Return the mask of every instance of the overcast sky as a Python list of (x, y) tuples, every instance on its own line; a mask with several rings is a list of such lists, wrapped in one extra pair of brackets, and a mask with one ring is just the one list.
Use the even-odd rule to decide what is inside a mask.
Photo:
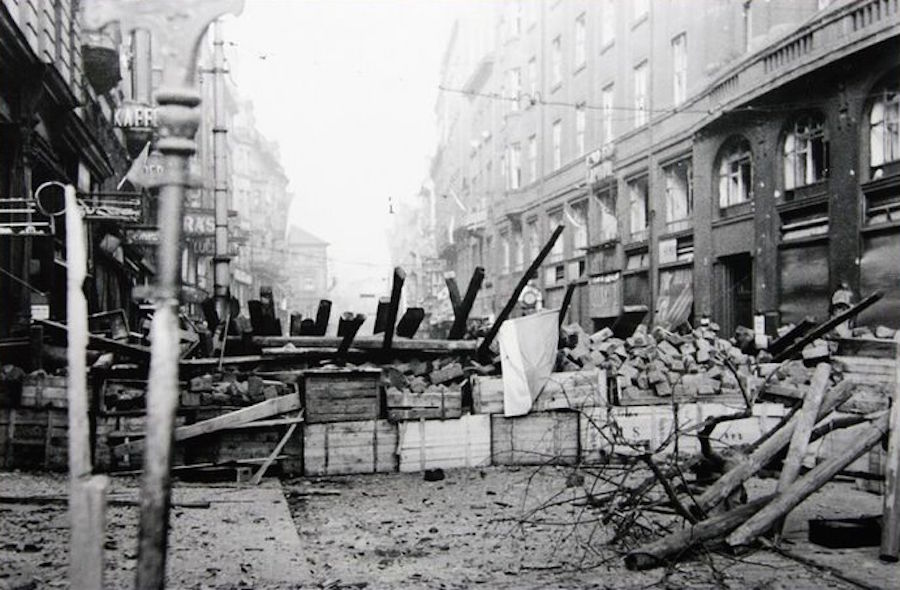
[(449, 36), (453, 12), (460, 7), (447, 1), (419, 0), (346, 1), (342, 0), (247, 0), (242, 16), (228, 21), (225, 30), (229, 58), (240, 95), (254, 102), (259, 131), (280, 144), (282, 160), (295, 198), (289, 219), (329, 242), (332, 274), (347, 287), (364, 276), (386, 277), (391, 273), (386, 241), (390, 196), (395, 202), (418, 191), (425, 176), (435, 143), (434, 109), (441, 58)]

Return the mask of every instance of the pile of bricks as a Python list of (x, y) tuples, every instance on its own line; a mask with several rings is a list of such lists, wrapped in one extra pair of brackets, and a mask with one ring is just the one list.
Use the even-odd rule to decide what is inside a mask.
[(448, 357), (427, 361), (415, 359), (407, 362), (396, 362), (384, 367), (382, 373), (382, 384), (384, 388), (388, 420), (396, 421), (411, 420), (424, 418), (431, 419), (459, 418), (462, 414), (462, 394), (463, 386), (470, 373), (484, 371), (485, 368), (469, 360), (465, 367), (459, 359)]

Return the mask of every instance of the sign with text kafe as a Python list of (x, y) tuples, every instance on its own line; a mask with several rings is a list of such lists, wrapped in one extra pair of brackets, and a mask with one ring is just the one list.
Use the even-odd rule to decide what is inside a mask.
[(185, 236), (215, 236), (215, 215), (213, 210), (205, 209), (186, 209), (183, 216), (183, 232)]
[(114, 110), (113, 117), (113, 122), (116, 127), (127, 129), (152, 129), (158, 127), (158, 117), (157, 108), (145, 104), (134, 102), (125, 102), (118, 108)]

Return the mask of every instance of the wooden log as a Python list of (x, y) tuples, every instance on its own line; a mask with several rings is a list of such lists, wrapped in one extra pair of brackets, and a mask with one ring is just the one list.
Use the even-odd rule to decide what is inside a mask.
[[(251, 479), (250, 483), (254, 485), (259, 485), (263, 477), (271, 465), (281, 453), (284, 447), (293, 435), (297, 427), (297, 423), (292, 423), (285, 434), (278, 443), (272, 453), (266, 459)], [(303, 410), (301, 409), (296, 419), (302, 418)]]
[[(702, 513), (716, 506), (730, 496), (739, 486), (769, 463), (778, 453), (788, 445), (793, 435), (794, 429), (799, 420), (799, 415), (795, 414), (789, 421), (774, 432), (747, 457), (727, 472), (696, 499), (696, 509)], [(853, 390), (852, 384), (844, 381), (829, 390), (820, 407), (818, 414), (819, 421), (830, 413), (833, 409), (851, 397)]]
[(774, 362), (781, 362), (795, 357), (800, 354), (805, 347), (815, 340), (823, 336), (842, 323), (854, 317), (875, 303), (883, 297), (883, 292), (876, 291), (846, 311), (824, 322), (807, 333), (796, 342), (774, 357)]
[(337, 349), (337, 355), (342, 356), (346, 354), (353, 342), (366, 317), (364, 314), (356, 314), (355, 316), (351, 314), (351, 318), (344, 323), (345, 318), (342, 316), (338, 329), (338, 334), (341, 338), (340, 342)]
[(551, 250), (564, 229), (565, 225), (559, 225), (554, 230), (547, 242), (528, 268), (522, 275), (504, 307), (479, 347), (478, 354), (479, 358), (486, 359), (489, 355), (490, 347), (497, 335), (501, 326), (509, 316), (515, 306), (522, 291), (532, 276), (536, 275), (538, 269)]
[(304, 318), (300, 323), (300, 336), (316, 336), (316, 325), (314, 320), (310, 318)]
[[(267, 418), (292, 411), (300, 408), (300, 398), (298, 393), (294, 393), (268, 400), (219, 416), (193, 424), (182, 426), (174, 429), (173, 440), (178, 441), (196, 437), (250, 422)], [(146, 441), (138, 440), (124, 443), (113, 448), (113, 452), (120, 456), (126, 454), (142, 451)], [(148, 397), (148, 404), (153, 401)]]
[(559, 312), (559, 325), (562, 326), (571, 303), (574, 291), (577, 285), (574, 281), (570, 281), (567, 285), (566, 288)]
[(457, 314), (462, 302), (460, 291), (456, 279), (454, 271), (449, 271), (444, 274), (445, 283), (447, 287), (452, 309), (455, 317)]
[(382, 348), (385, 350), (390, 350), (393, 342), (395, 329), (402, 291), (406, 276), (405, 272), (400, 266), (394, 268), (391, 295), (386, 320), (383, 344)]
[(879, 557), (882, 561), (891, 562), (896, 562), (900, 553), (900, 345), (895, 351), (894, 376), (894, 383), (890, 416), (890, 430), (885, 467), (885, 478), (886, 486), (883, 504), (882, 536)]
[(469, 282), (466, 293), (459, 306), (455, 311), (454, 320), (447, 338), (453, 340), (459, 340), (465, 336), (467, 327), (467, 322), (478, 293), (482, 285), (485, 274), (484, 267), (478, 266), (474, 270)]
[(777, 521), (785, 516), (802, 501), (820, 488), (837, 474), (875, 445), (878, 444), (888, 429), (888, 415), (884, 414), (872, 422), (871, 426), (861, 433), (838, 455), (820, 464), (798, 480), (735, 530), (726, 538), (726, 542), (733, 547), (746, 545), (765, 532)]
[(302, 334), (302, 330), (301, 325), (303, 318), (302, 314), (298, 313), (292, 313), (290, 317), (289, 336), (299, 336)]
[(689, 552), (692, 548), (711, 541), (720, 540), (773, 499), (775, 495), (768, 495), (754, 500), (735, 509), (713, 516), (694, 525), (685, 527), (660, 539), (646, 544), (628, 553), (625, 558), (625, 564), (628, 570), (646, 570), (666, 565), (681, 555)]
[[(398, 338), (393, 341), (392, 346), (395, 350), (424, 351), (436, 351), (460, 353), (473, 352), (477, 349), (478, 343), (472, 340), (458, 341), (431, 339), (408, 339)], [(265, 348), (283, 347), (288, 344), (298, 348), (310, 349), (317, 348), (336, 348), (342, 343), (342, 338), (325, 336), (321, 337), (255, 337), (251, 340), (255, 345)], [(353, 347), (363, 350), (377, 350), (382, 348), (383, 339), (379, 337), (365, 336), (357, 336), (353, 342)]]
[(421, 307), (409, 307), (405, 312), (398, 322), (396, 332), (398, 337), (413, 338), (425, 316), (425, 310)]
[(314, 335), (323, 336), (326, 334), (327, 328), (329, 323), (332, 304), (330, 300), (324, 299), (319, 301), (315, 322), (315, 330)]
[(814, 326), (815, 322), (814, 318), (808, 316), (803, 319), (787, 332), (774, 340), (768, 345), (767, 350), (771, 355), (776, 355), (783, 351), (797, 339)]
[(373, 334), (377, 335), (384, 332), (386, 327), (388, 310), (390, 303), (390, 297), (381, 297), (378, 302), (373, 330)]
[(254, 335), (266, 335), (264, 327), (264, 323), (262, 307), (262, 302), (258, 300), (248, 300), (247, 304), (250, 317), (251, 328)]
[[(830, 376), (830, 365), (821, 362), (816, 368), (809, 390), (805, 396), (796, 422), (788, 449), (788, 453), (781, 471), (776, 491), (781, 494), (794, 482), (798, 475), (810, 441), (811, 434), (817, 421), (819, 411)], [(778, 522), (775, 528), (779, 535), (784, 522)]]

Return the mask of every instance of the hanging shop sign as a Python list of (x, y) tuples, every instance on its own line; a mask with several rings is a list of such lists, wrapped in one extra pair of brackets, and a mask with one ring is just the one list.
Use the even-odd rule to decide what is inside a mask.
[(159, 230), (155, 227), (140, 227), (136, 228), (128, 228), (124, 229), (125, 241), (128, 245), (146, 246), (150, 245), (154, 246), (159, 244)]
[(126, 102), (114, 111), (113, 122), (116, 127), (127, 129), (152, 129), (158, 127), (158, 108), (144, 104), (133, 102)]
[(615, 148), (613, 143), (608, 143), (599, 149), (593, 151), (585, 157), (587, 176), (587, 183), (592, 184), (600, 182), (612, 176), (614, 172), (614, 164)]
[(183, 220), (183, 233), (187, 236), (215, 236), (215, 216), (213, 210), (188, 209), (184, 211)]
[[(215, 237), (201, 237), (190, 240), (191, 248), (195, 254), (205, 256), (211, 256), (215, 255)], [(228, 244), (228, 256), (237, 256), (239, 253), (237, 244), (230, 242)]]
[(129, 222), (133, 223), (141, 221), (141, 196), (117, 195), (105, 195), (101, 193), (92, 195), (78, 200), (80, 206), (84, 213), (84, 218), (88, 220), (100, 220)]
[(659, 264), (665, 264), (675, 262), (677, 261), (677, 239), (673, 238), (659, 241)]

